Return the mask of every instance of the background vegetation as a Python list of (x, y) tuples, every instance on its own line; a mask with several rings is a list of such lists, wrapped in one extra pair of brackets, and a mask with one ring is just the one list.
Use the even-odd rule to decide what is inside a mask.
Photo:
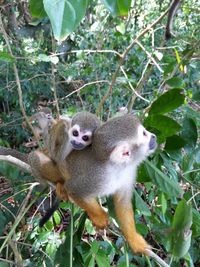
[[(155, 249), (157, 254), (172, 266), (200, 266), (199, 246), (200, 238), (200, 147), (198, 142), (200, 85), (200, 53), (199, 49), (200, 39), (199, 25), (200, 21), (198, 0), (186, 0), (181, 6), (174, 21), (175, 37), (166, 42), (164, 37), (167, 16), (159, 17), (168, 9), (169, 1), (69, 1), (56, 1), (62, 6), (53, 6), (55, 2), (43, 1), (17, 1), (2, 0), (0, 8), (0, 26), (1, 30), (0, 43), (0, 143), (28, 153), (36, 144), (30, 141), (32, 134), (27, 127), (23, 128), (24, 115), (21, 110), (23, 105), (27, 116), (36, 112), (40, 100), (44, 96), (48, 98), (48, 105), (57, 117), (58, 113), (71, 115), (80, 110), (96, 112), (104, 121), (126, 108), (140, 117), (146, 127), (158, 135), (159, 147), (155, 154), (139, 168), (137, 185), (133, 198), (133, 202), (138, 230)], [(102, 203), (110, 212), (110, 227), (102, 232), (97, 232), (81, 210), (69, 203), (62, 203), (52, 219), (41, 230), (38, 225), (39, 219), (53, 199), (33, 184), (33, 178), (6, 163), (1, 161), (0, 166), (1, 179), (0, 243), (0, 266), (71, 266), (141, 266), (156, 266), (155, 261), (138, 255), (133, 255), (123, 238), (114, 217), (111, 199), (101, 199)], [(20, 86), (22, 91), (22, 102), (20, 102)], [(73, 264), (69, 259), (73, 252)]]

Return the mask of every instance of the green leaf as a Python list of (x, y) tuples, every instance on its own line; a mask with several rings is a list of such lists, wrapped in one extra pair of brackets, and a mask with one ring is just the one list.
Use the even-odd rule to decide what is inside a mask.
[(137, 208), (139, 212), (145, 216), (151, 216), (151, 213), (147, 205), (146, 204), (137, 192), (135, 189), (134, 194), (135, 202), (136, 210)]
[(184, 147), (185, 143), (184, 139), (181, 137), (177, 135), (172, 135), (174, 136), (169, 137), (166, 139), (165, 150), (171, 151), (172, 150), (177, 150), (183, 147)]
[(150, 115), (157, 114), (164, 114), (168, 112), (172, 111), (182, 105), (184, 102), (185, 97), (182, 90), (178, 89), (171, 89), (162, 95), (152, 103), (149, 113)]
[(150, 161), (146, 160), (145, 163), (145, 165), (149, 174), (149, 175), (156, 185), (160, 187), (161, 191), (165, 193), (170, 197), (178, 197), (183, 194), (183, 190), (181, 188), (178, 183), (172, 180), (162, 172), (155, 166)]
[(3, 61), (7, 62), (11, 62), (15, 61), (15, 58), (13, 56), (6, 52), (0, 51), (0, 60)]
[(192, 232), (194, 237), (196, 237), (200, 236), (200, 214), (197, 210), (193, 209), (193, 217)]
[(125, 25), (124, 23), (120, 23), (120, 24), (116, 26), (116, 30), (122, 34), (123, 35), (124, 35), (126, 30)]
[(114, 17), (117, 16), (127, 16), (131, 5), (131, 0), (102, 0), (102, 1), (106, 7)]
[(178, 204), (178, 205), (175, 212), (173, 220), (172, 227), (174, 231), (182, 231), (191, 227), (192, 223), (192, 208), (191, 204), (187, 204), (186, 200), (184, 199), (182, 199)]
[(70, 33), (72, 33), (78, 25), (84, 16), (85, 14), (88, 1), (86, 0), (44, 0), (44, 7), (46, 11), (51, 22), (52, 27), (55, 38), (59, 41), (62, 41), (66, 39)]
[(100, 245), (95, 239), (92, 243), (91, 250), (92, 253), (97, 254), (97, 253), (99, 249)]
[(44, 7), (43, 0), (30, 0), (29, 2), (29, 6), (30, 12), (33, 17), (40, 18), (47, 17), (47, 15), (44, 9)]
[(161, 197), (161, 203), (162, 213), (165, 214), (167, 209), (167, 201), (164, 194), (162, 192)]
[(150, 129), (152, 128), (158, 130), (158, 133), (156, 133), (158, 137), (162, 141), (164, 141), (166, 138), (175, 134), (181, 130), (181, 127), (177, 122), (170, 118), (166, 116), (162, 115), (152, 115), (145, 118), (144, 123), (145, 127), (149, 127)]
[(8, 221), (7, 221), (5, 216), (4, 215), (2, 211), (0, 211), (0, 219), (1, 217), (0, 224), (0, 234), (1, 236), (3, 232), (6, 225), (7, 225)]
[(146, 169), (145, 166), (145, 164), (143, 163), (138, 167), (137, 174), (137, 182), (142, 183), (151, 181), (151, 179), (150, 179)]
[(167, 84), (171, 87), (176, 88), (174, 87), (178, 88), (182, 88), (183, 86), (183, 79), (178, 77), (174, 77), (169, 79), (166, 81), (166, 85)]
[(185, 148), (189, 150), (189, 151), (194, 149), (196, 145), (198, 136), (197, 127), (195, 121), (193, 119), (186, 117), (183, 122), (183, 129), (181, 133), (181, 137), (185, 140), (186, 144)]
[(103, 256), (99, 254), (97, 254), (95, 258), (97, 263), (98, 267), (110, 267), (110, 265), (107, 258), (106, 259), (106, 255), (103, 255)]
[(171, 243), (172, 241), (172, 253), (175, 257), (179, 258), (184, 256), (188, 251), (190, 246), (191, 240), (191, 236), (192, 232), (191, 232), (190, 228), (192, 224), (192, 208), (191, 204), (188, 204), (185, 199), (182, 199), (179, 203), (176, 209), (173, 220), (172, 225), (172, 227), (173, 231)]
[(61, 218), (59, 212), (55, 211), (53, 215), (54, 220), (57, 226), (58, 225), (61, 223)]

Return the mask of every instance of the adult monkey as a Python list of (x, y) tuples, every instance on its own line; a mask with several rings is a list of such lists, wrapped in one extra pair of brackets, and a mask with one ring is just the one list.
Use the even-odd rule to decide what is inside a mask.
[(72, 151), (65, 160), (65, 166), (69, 175), (66, 179), (65, 188), (68, 194), (69, 198), (86, 211), (93, 224), (98, 228), (105, 228), (108, 224), (108, 216), (96, 200), (97, 196), (102, 196), (113, 195), (115, 208), (117, 217), (121, 226), (122, 231), (130, 246), (134, 253), (148, 254), (146, 249), (150, 248), (142, 236), (137, 233), (134, 220), (134, 216), (131, 201), (136, 174), (137, 166), (150, 154), (154, 151), (157, 145), (156, 140), (156, 136), (145, 129), (134, 115), (127, 114), (122, 116), (114, 118), (110, 120), (98, 128), (94, 134), (92, 145), (87, 147), (83, 150), (79, 151)]
[[(134, 253), (148, 254), (148, 250), (150, 247), (141, 235), (137, 233), (135, 225), (134, 216), (131, 201), (134, 184), (136, 176), (136, 170), (138, 165), (150, 154), (154, 151), (157, 145), (156, 140), (156, 136), (145, 129), (133, 114), (128, 114), (114, 118), (110, 120), (98, 128), (94, 134), (92, 145), (87, 147), (83, 150), (73, 150), (66, 158), (64, 163), (61, 167), (65, 169), (67, 176), (62, 172), (63, 178), (65, 180), (65, 189), (69, 198), (86, 211), (93, 224), (98, 228), (105, 228), (108, 224), (108, 215), (98, 203), (95, 198), (98, 196), (113, 195), (115, 208), (117, 217), (121, 226), (122, 231), (125, 237)], [(44, 162), (41, 162), (41, 167)], [(56, 165), (60, 168), (59, 164)]]

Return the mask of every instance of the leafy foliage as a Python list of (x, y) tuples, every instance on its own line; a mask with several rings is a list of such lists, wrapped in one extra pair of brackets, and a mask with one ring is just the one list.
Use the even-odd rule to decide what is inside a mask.
[[(21, 114), (15, 74), (12, 63), (16, 63), (23, 95), (23, 103), (28, 116), (35, 113), (42, 96), (48, 97), (48, 106), (56, 113), (54, 94), (55, 88), (61, 113), (71, 115), (83, 109), (93, 112), (97, 110), (102, 99), (107, 94), (111, 81), (116, 77), (111, 92), (103, 104), (100, 116), (104, 120), (115, 115), (119, 109), (127, 108), (139, 116), (146, 127), (158, 136), (159, 146), (154, 156), (140, 166), (138, 173), (138, 181), (133, 198), (137, 229), (153, 247), (158, 248), (158, 254), (173, 267), (182, 266), (198, 266), (200, 262), (199, 248), (200, 234), (199, 196), (200, 180), (200, 159), (199, 132), (200, 121), (199, 108), (200, 91), (199, 78), (200, 64), (198, 60), (199, 36), (199, 21), (197, 1), (185, 0), (174, 21), (174, 31), (176, 36), (166, 44), (163, 40), (166, 17), (153, 28), (142, 35), (127, 53), (123, 66), (119, 66), (121, 58), (134, 39), (168, 7), (168, 1), (145, 1), (139, 2), (129, 1), (66, 1), (30, 0), (28, 6), (5, 0), (1, 15), (4, 27), (7, 32), (13, 55), (8, 51), (5, 40), (1, 34), (0, 57), (0, 109), (1, 145), (14, 147), (28, 153), (31, 149), (28, 145), (32, 135), (27, 128), (22, 127), (24, 119)], [(22, 208), (21, 204), (26, 198), (31, 178), (26, 176), (16, 168), (0, 162), (0, 174), (7, 178), (2, 178), (0, 225), (1, 238), (0, 243), (1, 258), (16, 262), (11, 246), (3, 247), (4, 237), (11, 233), (24, 266), (70, 266), (71, 262), (75, 266), (139, 266), (156, 265), (152, 259), (147, 263), (146, 257), (133, 255), (123, 239), (116, 222), (111, 199), (102, 199), (103, 205), (109, 209), (111, 225), (104, 236), (95, 230), (83, 211), (69, 203), (61, 203), (60, 208), (41, 230), (38, 223), (42, 211), (40, 189), (34, 188), (31, 198), (36, 202), (23, 217), (18, 217)], [(44, 209), (48, 208), (48, 200), (44, 205)], [(56, 41), (52, 37), (51, 26)]]

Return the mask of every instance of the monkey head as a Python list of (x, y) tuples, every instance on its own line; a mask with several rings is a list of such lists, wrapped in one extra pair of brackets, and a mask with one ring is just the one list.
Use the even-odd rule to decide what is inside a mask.
[(68, 135), (69, 133), (69, 138), (72, 148), (76, 150), (81, 150), (92, 143), (92, 139), (94, 131), (101, 125), (101, 123), (97, 116), (91, 113), (87, 112), (78, 112), (72, 119), (71, 127), (69, 130)]
[(120, 117), (113, 118), (97, 129), (94, 135), (92, 146), (96, 156), (100, 160), (109, 160), (114, 163), (120, 164), (121, 163), (133, 163), (137, 165), (142, 162), (145, 158), (153, 152), (157, 148), (156, 136), (145, 129), (139, 121), (138, 118), (131, 114), (127, 114)]
[(32, 123), (39, 126), (42, 130), (46, 127), (47, 127), (52, 124), (54, 120), (52, 116), (52, 114), (43, 112), (38, 112), (32, 116)]

